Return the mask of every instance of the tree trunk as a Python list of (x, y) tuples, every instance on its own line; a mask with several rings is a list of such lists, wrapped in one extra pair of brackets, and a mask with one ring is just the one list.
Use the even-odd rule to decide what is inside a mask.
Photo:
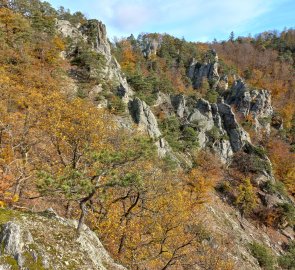
[(80, 208), (81, 212), (78, 224), (77, 231), (78, 235), (80, 235), (82, 228), (84, 224), (86, 214), (87, 210), (86, 207), (86, 203), (87, 201), (82, 200), (80, 203)]

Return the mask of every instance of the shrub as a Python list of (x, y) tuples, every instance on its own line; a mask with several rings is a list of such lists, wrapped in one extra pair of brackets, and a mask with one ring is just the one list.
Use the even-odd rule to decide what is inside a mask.
[(125, 104), (120, 97), (113, 95), (108, 99), (108, 104), (107, 108), (113, 113), (119, 115), (121, 115), (125, 113), (126, 111), (126, 106)]
[(292, 226), (295, 225), (295, 209), (293, 205), (289, 203), (282, 203), (278, 205), (278, 212), (280, 215), (280, 223), (284, 223), (284, 221), (288, 222), (288, 224)]
[(284, 269), (293, 270), (295, 269), (295, 241), (293, 241), (287, 246), (286, 251), (286, 253), (278, 258), (278, 262), (280, 266)]
[(217, 103), (217, 100), (219, 96), (218, 92), (217, 92), (214, 90), (209, 90), (207, 93), (205, 98), (211, 103)]
[(272, 253), (270, 249), (261, 244), (257, 242), (252, 242), (254, 243), (250, 244), (250, 249), (253, 256), (258, 260), (259, 264), (262, 268), (266, 270), (270, 270), (274, 269), (274, 266), (276, 262), (276, 260), (273, 253)]
[(264, 187), (266, 191), (272, 194), (278, 193), (286, 197), (288, 196), (288, 194), (285, 186), (281, 181), (277, 181), (273, 183), (269, 181), (267, 181)]
[(253, 209), (257, 206), (257, 197), (254, 189), (251, 183), (250, 178), (246, 178), (239, 186), (238, 189), (238, 194), (236, 198), (235, 203), (239, 208), (242, 214), (247, 214), (251, 213)]

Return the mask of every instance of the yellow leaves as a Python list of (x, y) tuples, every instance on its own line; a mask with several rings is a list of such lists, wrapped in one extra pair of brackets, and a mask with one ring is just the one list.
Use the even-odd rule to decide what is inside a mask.
[(54, 43), (55, 47), (62, 51), (65, 50), (65, 45), (64, 41), (60, 38), (61, 37), (55, 36), (53, 40), (53, 45)]
[(240, 208), (240, 209), (244, 215), (244, 213), (246, 214), (250, 213), (257, 205), (258, 199), (253, 186), (252, 186), (250, 178), (247, 178), (239, 185), (238, 190), (238, 194), (236, 198), (235, 202)]
[(0, 201), (0, 208), (4, 208), (6, 204), (5, 203), (4, 201)]
[(19, 195), (14, 195), (11, 200), (14, 204), (15, 203), (19, 201)]

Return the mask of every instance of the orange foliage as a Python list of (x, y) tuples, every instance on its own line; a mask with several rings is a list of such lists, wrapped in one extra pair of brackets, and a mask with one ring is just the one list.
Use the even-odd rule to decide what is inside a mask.
[(295, 196), (295, 153), (290, 151), (289, 145), (281, 140), (277, 139), (273, 139), (269, 142), (268, 147), (269, 155), (271, 160), (276, 178), (281, 181), (285, 184), (289, 192), (294, 196)]

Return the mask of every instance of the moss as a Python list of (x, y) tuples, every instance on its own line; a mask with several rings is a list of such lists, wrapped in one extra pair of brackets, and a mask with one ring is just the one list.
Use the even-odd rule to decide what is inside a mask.
[(26, 267), (31, 270), (45, 270), (45, 269), (42, 262), (42, 258), (38, 253), (37, 260), (34, 259), (32, 254), (30, 252), (26, 252), (24, 253), (25, 261), (25, 267)]
[(19, 212), (7, 209), (0, 209), (0, 225), (4, 224), (11, 220), (13, 219), (11, 218), (15, 218), (20, 216), (20, 213)]
[(3, 255), (0, 260), (0, 264), (4, 264), (5, 266), (5, 264), (10, 266), (10, 270), (17, 270), (19, 269), (17, 261), (12, 256), (8, 255)]

